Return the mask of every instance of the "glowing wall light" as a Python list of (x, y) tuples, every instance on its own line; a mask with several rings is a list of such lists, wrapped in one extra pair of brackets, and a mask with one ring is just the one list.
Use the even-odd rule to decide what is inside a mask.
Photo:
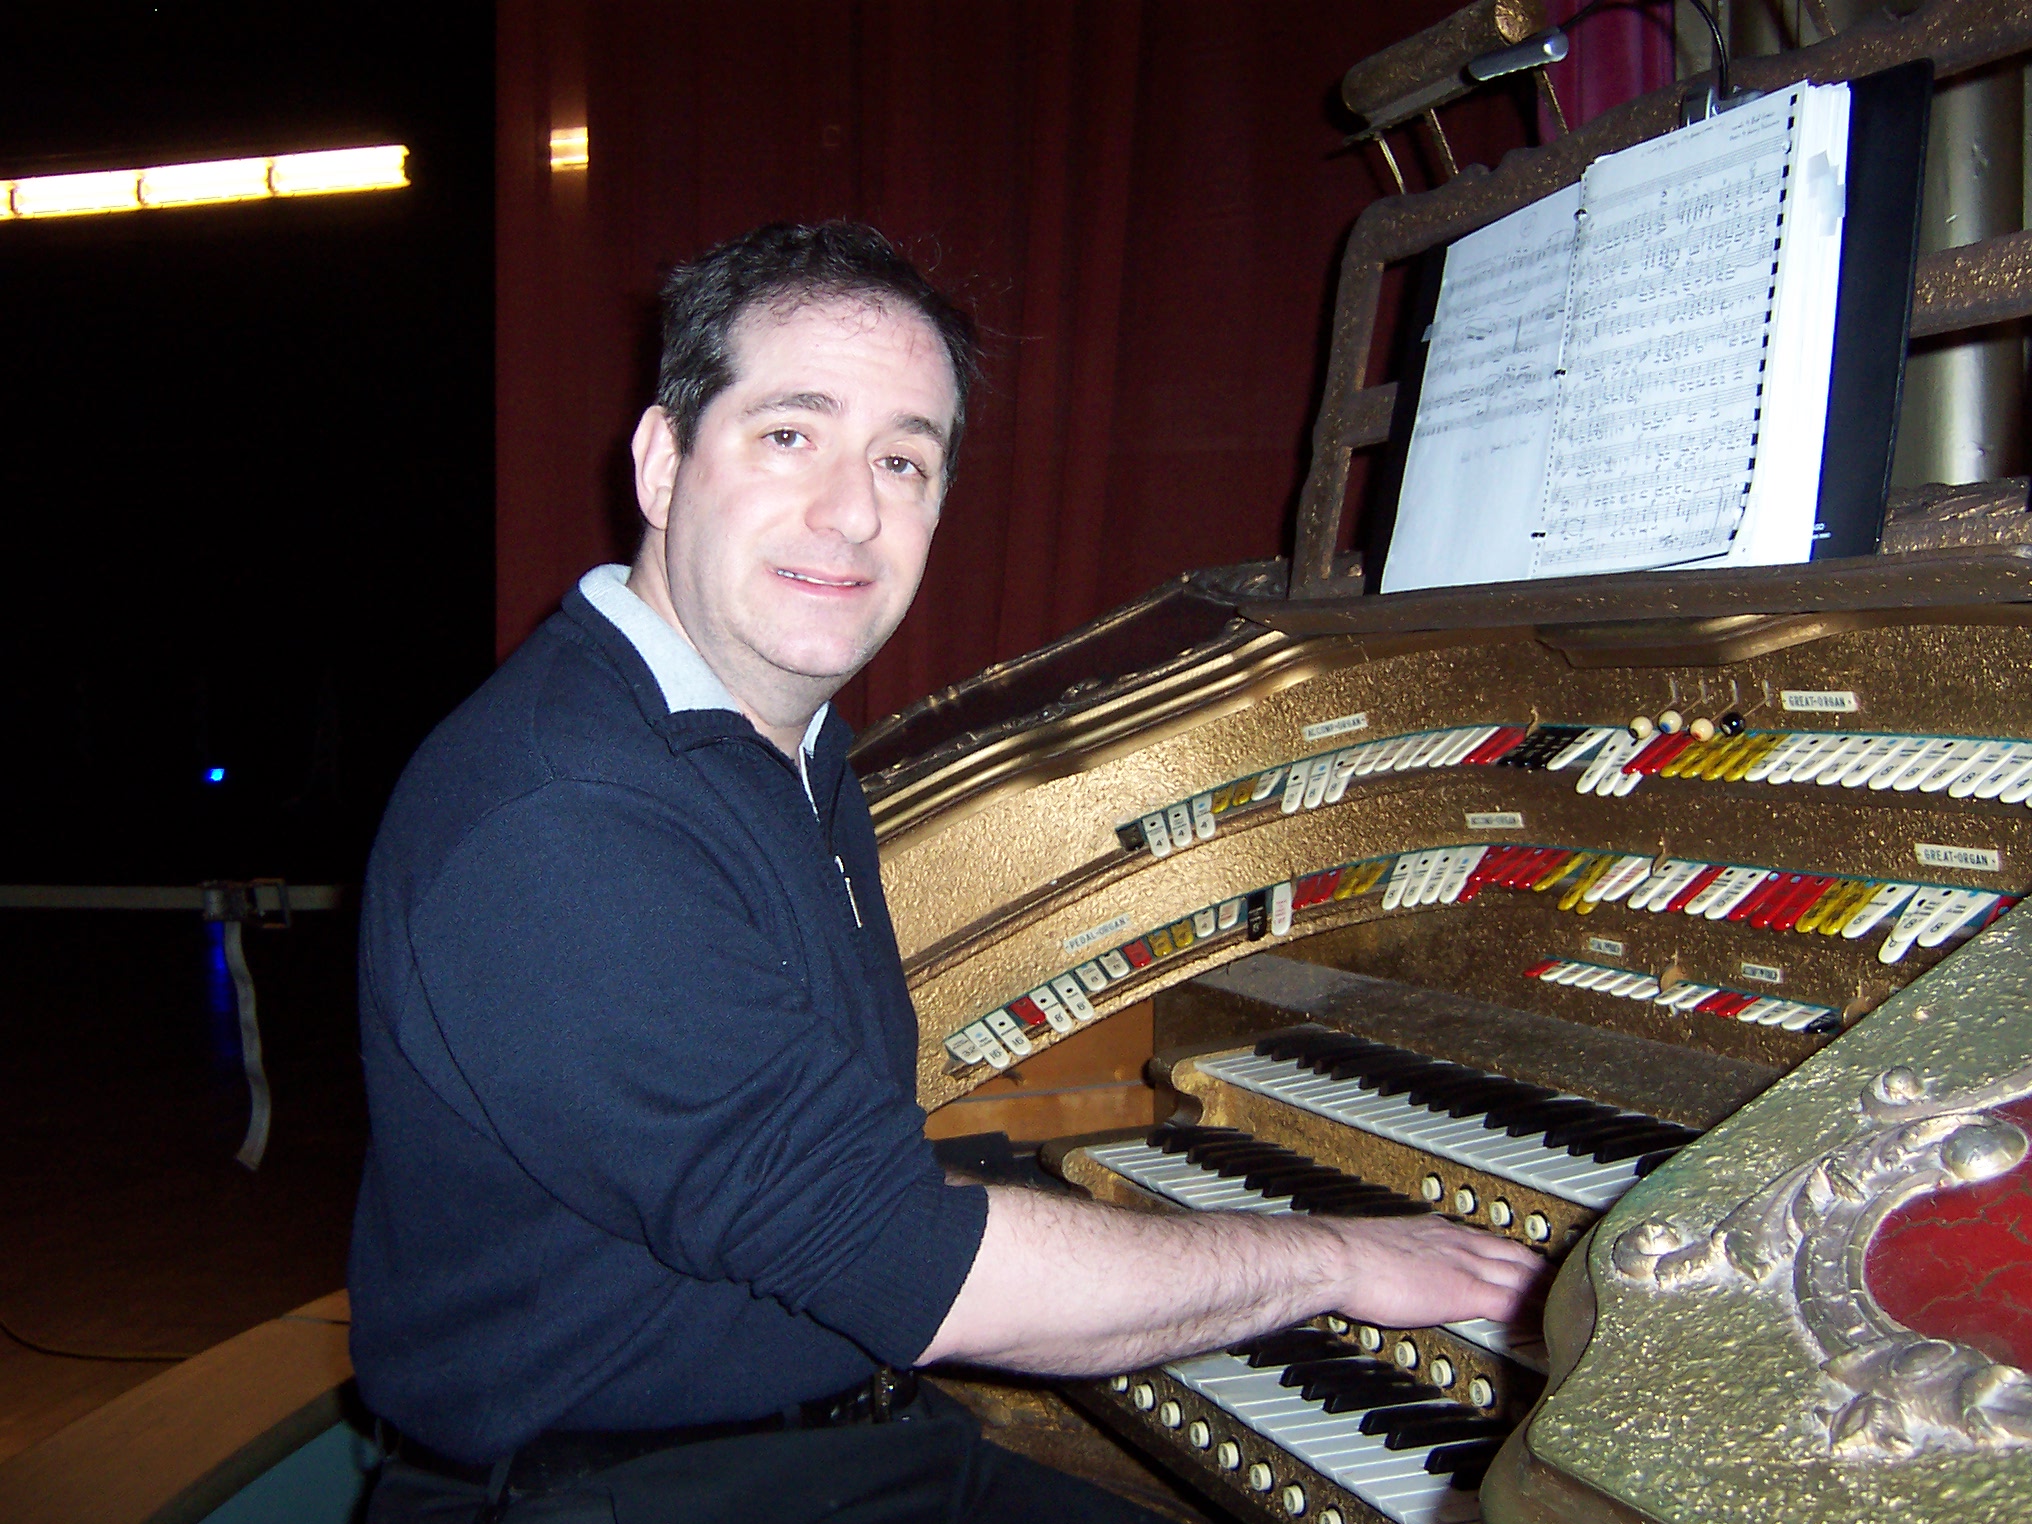
[(261, 157), (152, 167), (139, 172), (139, 200), (144, 207), (187, 206), (266, 198), (270, 193), (270, 160)]
[(279, 197), (402, 188), (409, 184), (405, 171), (407, 148), (400, 145), (377, 146), (277, 156), (272, 160), (269, 178), (273, 193)]
[(138, 190), (140, 172), (132, 169), (36, 177), (15, 182), (12, 187), (12, 209), (19, 218), (98, 214), (139, 209)]
[(585, 126), (553, 129), (550, 134), (550, 167), (553, 172), (586, 169), (589, 163), (589, 131)]
[(377, 146), (117, 170), (0, 180), (0, 220), (69, 216), (213, 204), (261, 199), (393, 189), (408, 186), (405, 145)]

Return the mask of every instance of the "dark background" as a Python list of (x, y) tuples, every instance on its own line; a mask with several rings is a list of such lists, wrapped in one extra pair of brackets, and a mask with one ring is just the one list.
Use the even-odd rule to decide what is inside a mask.
[[(1282, 554), (1305, 465), (1339, 249), (1356, 214), (1391, 186), (1373, 147), (1344, 153), (1336, 84), (1348, 65), (1448, 13), (1452, 0), (1170, 0), (712, 0), (505, 0), (500, 4), (276, 6), (169, 1), (0, 11), (0, 176), (389, 141), (409, 145), (411, 188), (394, 192), (0, 225), (0, 570), (0, 790), (0, 882), (178, 882), (262, 874), (356, 882), (381, 804), (407, 753), (591, 564), (633, 551), (624, 444), (647, 392), (653, 292), (660, 270), (760, 221), (847, 215), (873, 219), (977, 309), (990, 345), (968, 447), (917, 608), (839, 704), (856, 725), (1047, 641), (1187, 568)], [(1637, 13), (1607, 13), (1581, 30), (1565, 75), (1576, 121), (1670, 74), (1669, 35)], [(1540, 130), (1533, 98), (1495, 90), (1443, 113), (1461, 161), (1490, 163)], [(591, 168), (552, 174), (549, 130), (587, 124)], [(1434, 182), (1429, 156), (1402, 130), (1393, 136), (1414, 189)]]
[(5, 7), (0, 25), (10, 82), (0, 94), (0, 176), (388, 142), (407, 143), (412, 187), (401, 191), (0, 225), (0, 563), (7, 588), (0, 606), (0, 882), (171, 882), (277, 873), (302, 881), (358, 878), (366, 839), (408, 750), (492, 666), (492, 12), (482, 4), (285, 6), (168, 4)]

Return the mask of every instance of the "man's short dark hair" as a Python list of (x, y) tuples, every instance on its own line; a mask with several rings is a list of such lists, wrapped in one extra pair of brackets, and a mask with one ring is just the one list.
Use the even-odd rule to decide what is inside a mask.
[(944, 454), (946, 479), (950, 480), (964, 429), (968, 396), (978, 366), (978, 344), (970, 317), (942, 294), (876, 228), (857, 222), (829, 221), (814, 225), (770, 224), (722, 244), (690, 263), (671, 270), (661, 287), (662, 341), (656, 400), (667, 416), (681, 451), (693, 449), (702, 412), (734, 379), (730, 337), (734, 325), (751, 308), (764, 306), (783, 315), (806, 303), (844, 297), (864, 300), (885, 311), (899, 304), (927, 321), (944, 344), (955, 382), (956, 407)]

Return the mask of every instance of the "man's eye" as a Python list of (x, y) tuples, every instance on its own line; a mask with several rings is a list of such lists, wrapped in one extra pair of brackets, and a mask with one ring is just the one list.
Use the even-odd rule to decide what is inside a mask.
[(804, 438), (801, 431), (786, 427), (769, 431), (764, 437), (773, 443), (786, 448), (794, 446)]
[(906, 457), (892, 455), (881, 459), (881, 463), (885, 469), (898, 476), (925, 475), (924, 469), (919, 463)]

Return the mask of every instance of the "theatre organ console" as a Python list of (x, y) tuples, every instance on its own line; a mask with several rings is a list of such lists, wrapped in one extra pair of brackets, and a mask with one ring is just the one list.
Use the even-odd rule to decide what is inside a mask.
[[(2012, 908), (2032, 883), (2032, 534), (2024, 479), (1894, 496), (1879, 556), (1730, 573), (1657, 574), (1366, 598), (1333, 550), (1349, 452), (1382, 439), (1390, 398), (1359, 390), (1382, 265), (1568, 181), (1594, 155), (1670, 126), (1675, 102), (1656, 98), (1440, 191), (1371, 208), (1350, 240), (1328, 387), (1293, 560), (1199, 573), (872, 729), (856, 751), (882, 841), (885, 882), (921, 1023), (920, 1096), (928, 1111), (1155, 996), (1153, 1077), (1176, 1110), (1160, 1126), (1051, 1142), (1042, 1157), (1069, 1187), (1147, 1211), (1439, 1212), (1530, 1244), (1563, 1266), (1542, 1328), (1317, 1325), (1071, 1390), (1079, 1406), (1238, 1516), (1279, 1521), (2032, 1517), (2032, 1291), (2024, 1130), (2032, 1112), (2032, 967)], [(1753, 85), (1844, 77), (1919, 55), (1945, 75), (2032, 47), (2032, 22), (2011, 5), (1937, 4), (1741, 70)], [(1941, 331), (2032, 310), (2023, 237), (1922, 263), (1914, 332)]]

